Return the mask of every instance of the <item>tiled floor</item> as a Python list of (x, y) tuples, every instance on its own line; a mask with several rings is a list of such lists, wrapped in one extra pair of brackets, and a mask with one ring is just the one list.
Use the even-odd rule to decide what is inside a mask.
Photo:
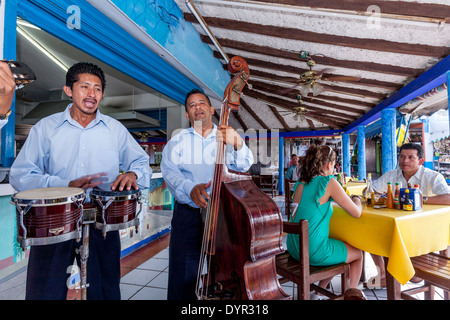
[[(168, 246), (170, 234), (167, 234), (131, 254), (123, 258), (121, 262), (122, 276), (120, 287), (121, 288), (122, 300), (166, 300), (167, 294), (168, 264)], [(23, 300), (25, 295), (26, 267), (22, 267), (11, 276), (0, 280), (0, 300)], [(359, 289), (363, 290), (369, 300), (386, 300), (386, 289), (374, 290), (364, 289), (361, 282)], [(366, 253), (366, 263), (365, 267), (367, 279), (368, 278), (377, 274), (376, 269), (369, 254)], [(284, 291), (296, 298), (296, 289), (291, 282), (281, 285)], [(332, 287), (336, 292), (340, 293), (340, 281), (339, 277), (335, 277), (332, 282)], [(79, 290), (69, 290), (68, 299), (80, 299), (80, 294)], [(442, 290), (436, 289), (435, 299), (442, 300), (443, 298)], [(408, 282), (402, 289), (417, 286), (409, 283)], [(423, 294), (420, 294), (418, 298), (423, 300)]]

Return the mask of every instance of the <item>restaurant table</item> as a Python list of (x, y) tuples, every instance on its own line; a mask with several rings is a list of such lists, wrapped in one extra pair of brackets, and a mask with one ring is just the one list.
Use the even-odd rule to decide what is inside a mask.
[(363, 210), (360, 218), (354, 218), (337, 205), (333, 205), (333, 213), (330, 223), (330, 237), (341, 240), (364, 251), (384, 257), (386, 270), (387, 294), (388, 299), (400, 299), (400, 284), (404, 284), (413, 277), (415, 271), (409, 258), (435, 251), (445, 250), (450, 243), (450, 206), (440, 205), (425, 205), (421, 211), (407, 211), (383, 208), (384, 209), (375, 209), (371, 207), (366, 207), (363, 203)]
[(362, 195), (363, 188), (364, 189), (367, 185), (368, 184), (364, 182), (360, 182), (348, 181), (345, 186), (350, 193), (353, 194), (358, 195)]

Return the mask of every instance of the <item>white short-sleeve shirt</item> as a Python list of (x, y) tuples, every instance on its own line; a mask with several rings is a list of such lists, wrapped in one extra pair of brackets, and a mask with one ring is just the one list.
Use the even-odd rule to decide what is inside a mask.
[(380, 178), (373, 182), (373, 187), (376, 192), (383, 193), (387, 193), (387, 183), (391, 182), (393, 189), (396, 182), (400, 182), (402, 188), (406, 188), (409, 182), (412, 188), (417, 183), (424, 196), (435, 196), (450, 193), (450, 189), (443, 175), (438, 172), (434, 171), (423, 166), (420, 166), (418, 171), (407, 181), (404, 177), (400, 168), (388, 172), (382, 175)]

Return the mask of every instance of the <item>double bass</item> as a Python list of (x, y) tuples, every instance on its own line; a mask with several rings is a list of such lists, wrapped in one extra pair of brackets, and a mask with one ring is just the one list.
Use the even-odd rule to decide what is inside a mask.
[[(249, 174), (238, 172), (228, 169), (225, 162), (226, 150), (226, 143), (218, 141), (216, 146), (215, 165), (210, 197), (206, 211), (203, 215), (204, 229), (200, 261), (197, 279), (196, 292), (197, 298), (203, 300), (233, 299), (238, 300), (261, 300), (290, 299), (288, 295), (283, 292), (277, 278), (275, 263), (275, 256), (283, 251), (282, 246), (282, 219), (279, 209), (273, 200), (256, 186)], [(250, 75), (248, 66), (243, 58), (235, 56), (229, 61), (228, 68), (231, 74), (236, 74), (226, 88), (221, 109), (219, 124), (228, 124), (229, 112), (238, 110), (240, 103), (240, 95)]]

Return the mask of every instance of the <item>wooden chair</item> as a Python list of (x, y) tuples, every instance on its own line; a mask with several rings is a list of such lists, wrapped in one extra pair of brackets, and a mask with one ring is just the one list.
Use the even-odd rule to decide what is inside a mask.
[(298, 300), (310, 300), (310, 291), (313, 290), (327, 296), (332, 299), (343, 299), (344, 294), (338, 295), (319, 287), (314, 283), (341, 274), (341, 290), (343, 294), (349, 287), (350, 279), (349, 273), (350, 269), (349, 264), (345, 263), (329, 266), (317, 267), (309, 265), (309, 240), (308, 221), (302, 220), (298, 223), (283, 222), (283, 232), (299, 235), (300, 252), (299, 253), (300, 260), (298, 261), (291, 257), (287, 251), (276, 256), (276, 264), (277, 274), (283, 277), (280, 280), (281, 283), (291, 281), (297, 284), (298, 288)]
[(418, 300), (411, 295), (416, 294), (424, 291), (424, 300), (432, 300), (434, 297), (434, 290), (436, 286), (444, 290), (444, 299), (449, 301), (450, 285), (450, 258), (443, 254), (431, 253), (411, 258), (411, 261), (415, 270), (415, 275), (423, 279), (425, 284), (423, 286), (402, 291), (401, 294), (402, 299), (411, 300)]
[(291, 187), (294, 186), (295, 182), (295, 181), (285, 178), (284, 181), (285, 204), (285, 212), (287, 216), (287, 221), (291, 220), (290, 219), (291, 212), (291, 208), (292, 198), (293, 192), (291, 192)]
[(260, 175), (259, 178), (259, 185), (257, 184), (263, 192), (272, 196), (272, 199), (277, 194), (278, 190), (278, 180), (275, 176), (270, 174), (271, 175)]

